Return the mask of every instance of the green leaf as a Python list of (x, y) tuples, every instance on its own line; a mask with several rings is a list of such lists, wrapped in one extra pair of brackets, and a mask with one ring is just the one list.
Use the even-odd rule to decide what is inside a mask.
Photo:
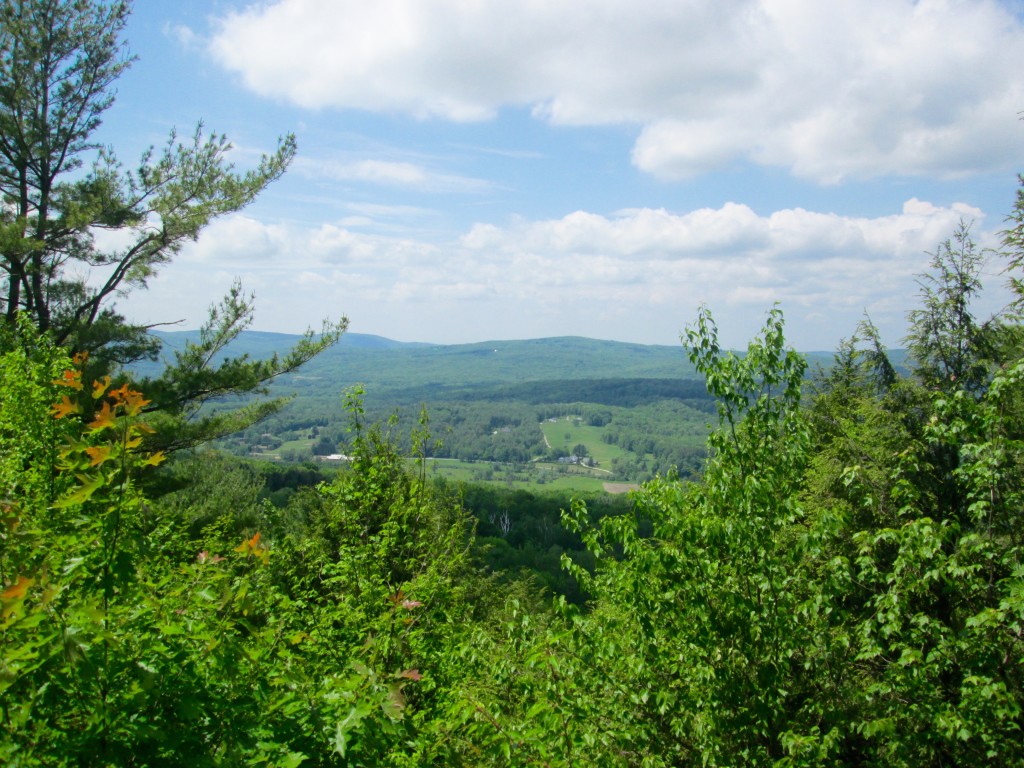
[(70, 493), (59, 499), (55, 502), (54, 507), (59, 509), (81, 504), (85, 502), (92, 497), (94, 493), (100, 489), (105, 483), (105, 477), (101, 474), (88, 475), (84, 474), (78, 474), (77, 476), (80, 483), (79, 487)]

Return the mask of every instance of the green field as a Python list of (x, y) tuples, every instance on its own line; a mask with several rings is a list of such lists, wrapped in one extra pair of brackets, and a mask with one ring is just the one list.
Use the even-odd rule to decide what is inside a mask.
[(613, 459), (627, 457), (633, 454), (615, 445), (604, 442), (601, 437), (605, 428), (583, 424), (579, 417), (567, 416), (554, 421), (549, 419), (540, 424), (547, 445), (568, 457), (574, 447), (582, 443), (587, 449), (588, 455), (598, 462), (598, 467), (603, 467), (606, 472)]
[(429, 475), (457, 482), (491, 483), (534, 491), (544, 489), (582, 491), (603, 491), (607, 478), (605, 472), (579, 467), (567, 467), (551, 463), (537, 462), (527, 465), (512, 465), (489, 462), (469, 462), (450, 459), (428, 460), (427, 469)]

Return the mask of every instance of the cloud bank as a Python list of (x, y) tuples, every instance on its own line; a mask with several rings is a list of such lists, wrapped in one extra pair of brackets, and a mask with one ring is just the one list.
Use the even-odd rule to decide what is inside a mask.
[(640, 170), (674, 181), (743, 162), (783, 168), (798, 177), (822, 184), (890, 175), (953, 178), (975, 172), (1011, 169), (1019, 142), (1018, 113), (1024, 103), (1024, 26), (1010, 4), (991, 0), (730, 0), (655, 0), (638, 4), (627, 0), (567, 0), (563, 2), (444, 0), (381, 0), (377, 2), (278, 0), (254, 5), (221, 18), (208, 45), (213, 56), (254, 92), (311, 109), (356, 109), (454, 121), (489, 121), (504, 107), (528, 109), (538, 119), (559, 125), (633, 124), (638, 130), (631, 160)]
[[(742, 203), (676, 213), (660, 209), (630, 209), (607, 217), (579, 211), (557, 219), (474, 225), (453, 242), (440, 244), (372, 234), (330, 223), (306, 229), (267, 224), (240, 214), (212, 224), (153, 288), (183, 294), (198, 280), (227, 285), (235, 274), (270, 303), (259, 303), (260, 326), (294, 332), (319, 321), (309, 313), (350, 314), (366, 330), (401, 339), (452, 343), (494, 338), (571, 335), (650, 342), (652, 328), (660, 329), (660, 341), (669, 344), (702, 301), (725, 317), (723, 341), (738, 347), (757, 330), (758, 318), (777, 301), (793, 321), (791, 342), (801, 348), (831, 349), (839, 337), (850, 335), (866, 309), (897, 344), (904, 314), (914, 304), (915, 276), (926, 270), (929, 252), (946, 239), (961, 220), (974, 221), (975, 236), (984, 244), (994, 237), (983, 229), (984, 213), (963, 204), (942, 207), (912, 198), (898, 214), (867, 219), (791, 208), (760, 216)], [(997, 287), (999, 264), (985, 279)], [(518, 319), (515, 333), (508, 333), (508, 314)], [(561, 318), (553, 334), (550, 318)], [(423, 339), (427, 326), (437, 335)]]

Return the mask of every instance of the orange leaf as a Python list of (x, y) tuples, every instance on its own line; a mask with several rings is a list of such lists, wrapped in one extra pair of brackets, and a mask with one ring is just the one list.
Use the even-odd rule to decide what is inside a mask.
[(87, 361), (89, 357), (89, 353), (86, 351), (82, 351), (74, 354), (72, 358), (73, 362), (76, 366), (83, 366)]
[(100, 431), (106, 428), (115, 426), (115, 415), (109, 403), (105, 402), (93, 422), (87, 426), (94, 431)]
[(250, 539), (245, 541), (234, 550), (248, 556), (252, 556), (258, 558), (265, 564), (269, 561), (269, 548), (260, 546), (261, 533), (257, 532)]
[(127, 383), (114, 390), (111, 390), (109, 394), (111, 399), (114, 401), (115, 405), (120, 405), (124, 403), (130, 390)]
[(81, 376), (81, 372), (77, 370), (65, 370), (62, 374), (62, 378), (53, 381), (52, 383), (56, 385), (65, 386), (78, 390), (82, 390)]
[(141, 392), (131, 390), (126, 393), (124, 400), (126, 409), (126, 413), (131, 416), (137, 416), (143, 407), (152, 401), (145, 399)]
[(258, 531), (250, 539), (245, 541), (235, 549), (235, 551), (246, 554), (258, 549), (261, 535)]
[(92, 395), (93, 399), (99, 399), (106, 392), (110, 385), (111, 381), (111, 377), (107, 375), (93, 382), (93, 388)]
[(4, 591), (0, 596), (3, 600), (23, 600), (25, 597), (29, 588), (35, 583), (35, 580), (24, 576), (19, 576), (17, 582)]
[(80, 412), (80, 407), (77, 402), (73, 402), (65, 395), (60, 403), (51, 405), (51, 414), (57, 419), (63, 418), (71, 414)]
[(6, 620), (18, 609), (25, 598), (28, 590), (36, 581), (19, 575), (18, 581), (3, 592), (0, 596), (4, 604), (1, 612), (0, 610), (0, 618)]
[(100, 445), (86, 448), (86, 452), (89, 456), (91, 460), (89, 465), (92, 467), (98, 466), (111, 458), (112, 447), (108, 445)]

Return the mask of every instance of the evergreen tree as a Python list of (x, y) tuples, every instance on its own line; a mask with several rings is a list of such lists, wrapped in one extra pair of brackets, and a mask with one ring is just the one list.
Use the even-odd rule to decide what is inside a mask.
[[(225, 158), (231, 146), (225, 136), (205, 133), (200, 123), (188, 141), (179, 141), (174, 131), (163, 148), (146, 151), (136, 169), (126, 169), (110, 149), (97, 145), (94, 134), (114, 99), (113, 85), (133, 62), (121, 37), (131, 9), (131, 2), (100, 3), (93, 0), (0, 0), (0, 277), (0, 322), (11, 326), (19, 313), (28, 316), (37, 329), (68, 351), (92, 354), (86, 378), (98, 378), (119, 365), (156, 355), (160, 343), (142, 327), (121, 317), (113, 303), (117, 296), (143, 287), (214, 219), (240, 210), (284, 173), (297, 151), (294, 136), (288, 135), (250, 171), (238, 171)], [(245, 359), (223, 360), (223, 349), (252, 320), (252, 300), (236, 285), (222, 304), (214, 308), (199, 344), (191, 345), (152, 390), (153, 408), (187, 420), (196, 406), (213, 396), (253, 391), (272, 378), (301, 364), (338, 339), (347, 322), (327, 323), (318, 339), (311, 334), (289, 355), (257, 364)], [(178, 443), (187, 444), (238, 428), (275, 408), (267, 404), (196, 430)], [(102, 247), (95, 236), (98, 231), (118, 232), (118, 246)]]

